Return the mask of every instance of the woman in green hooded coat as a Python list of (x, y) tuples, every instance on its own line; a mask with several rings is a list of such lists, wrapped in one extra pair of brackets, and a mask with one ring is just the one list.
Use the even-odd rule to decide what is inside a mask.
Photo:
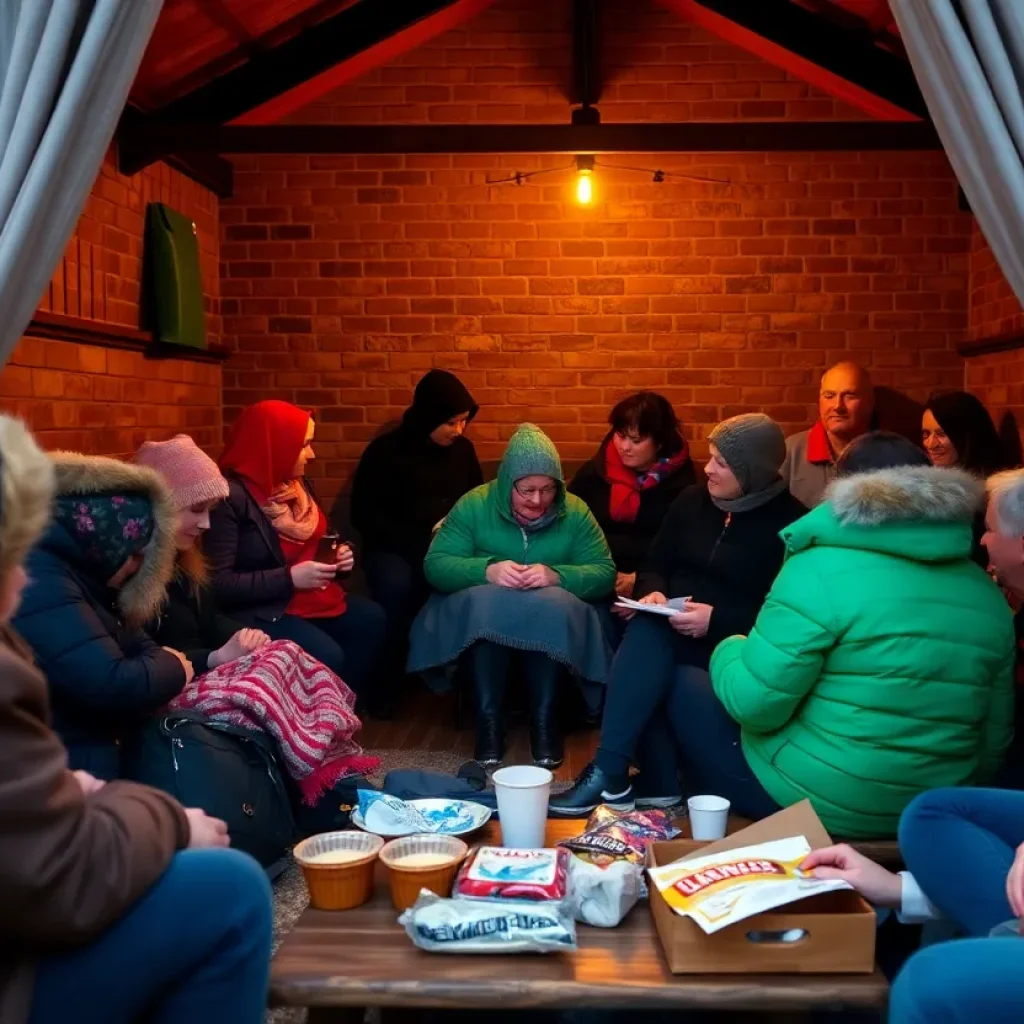
[(960, 470), (896, 463), (896, 468), (870, 469), (907, 442), (892, 435), (870, 434), (851, 444), (839, 465), (840, 478), (823, 504), (781, 532), (787, 558), (749, 637), (729, 637), (718, 646), (709, 665), (715, 693), (737, 726), (746, 762), (767, 793), (783, 807), (808, 796), (828, 830), (847, 837), (894, 836), (901, 812), (917, 794), (937, 787), (982, 784), (992, 779), (1002, 763), (1012, 735), (1015, 640), (1011, 613), (999, 589), (971, 557), (973, 520), (984, 498), (984, 482)]
[(523, 652), (524, 674), (530, 685), (531, 743), (535, 761), (548, 767), (562, 763), (562, 742), (555, 711), (560, 664), (587, 681), (602, 683), (612, 655), (595, 609), (588, 602), (612, 593), (616, 569), (604, 535), (583, 500), (566, 492), (559, 456), (550, 439), (536, 425), (523, 424), (509, 441), (496, 480), (471, 490), (452, 509), (434, 539), (423, 565), (428, 582), (442, 595), (433, 596), (413, 625), (408, 671), (419, 672), (450, 664), (467, 648), (476, 694), (477, 728), (476, 760), (489, 765), (501, 763), (504, 745), (502, 715), (505, 684), (513, 649)]

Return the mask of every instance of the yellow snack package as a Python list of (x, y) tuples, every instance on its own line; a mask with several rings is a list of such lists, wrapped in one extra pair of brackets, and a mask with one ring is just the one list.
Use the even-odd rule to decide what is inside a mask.
[(808, 896), (852, 887), (844, 881), (819, 879), (800, 871), (799, 866), (812, 849), (805, 836), (796, 836), (695, 858), (691, 858), (648, 869), (650, 879), (676, 914), (693, 919), (706, 934), (711, 934), (739, 921)]

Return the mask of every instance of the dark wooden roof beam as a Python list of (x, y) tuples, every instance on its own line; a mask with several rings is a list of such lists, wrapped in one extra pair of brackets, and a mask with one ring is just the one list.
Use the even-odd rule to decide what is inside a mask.
[(928, 111), (909, 63), (868, 39), (859, 36), (789, 0), (660, 0), (661, 4), (722, 39), (752, 53), (874, 117), (892, 121), (928, 119)]
[(599, 50), (601, 11), (602, 0), (573, 0), (573, 20), (572, 83), (569, 101), (579, 109), (573, 110), (573, 122), (581, 124), (597, 124), (600, 119), (596, 109), (600, 97), (602, 85)]

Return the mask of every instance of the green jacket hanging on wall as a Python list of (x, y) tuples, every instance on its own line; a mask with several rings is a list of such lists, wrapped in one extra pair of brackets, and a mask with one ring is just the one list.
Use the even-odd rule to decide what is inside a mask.
[(162, 203), (150, 203), (147, 209), (144, 260), (145, 302), (145, 326), (153, 331), (157, 342), (205, 349), (207, 345), (205, 326), (204, 298), (200, 273), (199, 250), (195, 224), (191, 219)]

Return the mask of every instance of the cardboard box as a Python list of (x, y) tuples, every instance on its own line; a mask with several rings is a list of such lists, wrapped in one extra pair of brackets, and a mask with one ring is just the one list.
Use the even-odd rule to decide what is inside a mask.
[[(876, 917), (872, 908), (852, 890), (831, 892), (813, 896), (746, 919), (707, 936), (693, 920), (677, 915), (654, 886), (649, 884), (651, 908), (670, 972), (678, 974), (740, 973), (747, 974), (770, 973), (870, 973), (874, 970)], [(805, 836), (813, 849), (831, 845), (831, 840), (810, 804), (806, 800), (714, 843), (696, 845), (691, 839), (653, 843), (649, 849), (648, 866), (656, 866), (799, 835)]]

